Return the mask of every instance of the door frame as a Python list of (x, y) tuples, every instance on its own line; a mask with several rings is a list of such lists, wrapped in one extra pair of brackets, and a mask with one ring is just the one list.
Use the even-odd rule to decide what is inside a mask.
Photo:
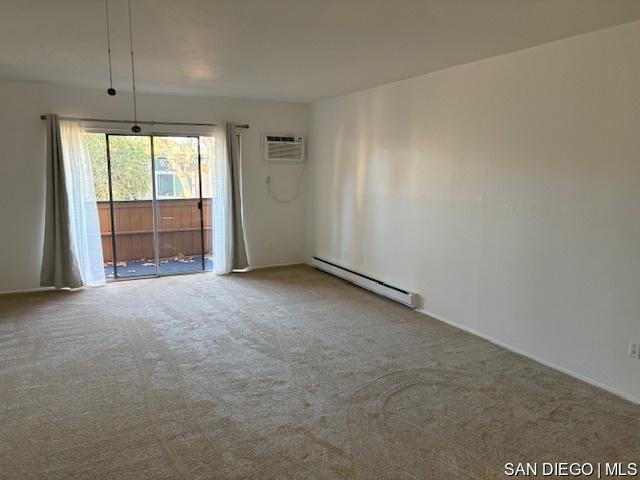
[[(105, 135), (107, 170), (110, 214), (112, 258), (114, 277), (106, 280), (110, 282), (154, 278), (178, 275), (206, 273), (204, 218), (201, 147), (200, 137), (207, 135), (171, 133), (158, 133), (152, 132), (142, 134), (119, 132), (100, 131)], [(154, 147), (154, 137), (170, 137), (195, 138), (197, 143), (198, 192), (199, 192), (197, 205), (200, 219), (200, 245), (201, 267), (198, 271), (190, 271), (170, 273), (160, 273), (159, 224), (157, 217), (158, 211), (156, 181), (156, 171)], [(109, 138), (113, 136), (148, 137), (150, 144), (150, 154), (152, 185), (152, 221), (155, 274), (124, 277), (118, 277), (117, 270), (118, 257), (117, 256), (112, 174), (111, 155)]]

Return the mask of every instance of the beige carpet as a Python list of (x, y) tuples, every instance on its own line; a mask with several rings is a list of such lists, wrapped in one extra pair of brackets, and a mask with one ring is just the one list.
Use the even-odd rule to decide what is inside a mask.
[(533, 461), (640, 461), (640, 407), (310, 268), (299, 266), (221, 277), (206, 274), (116, 283), (80, 292), (54, 292), (0, 297), (0, 477), (4, 479), (410, 479), (503, 478), (504, 462)]

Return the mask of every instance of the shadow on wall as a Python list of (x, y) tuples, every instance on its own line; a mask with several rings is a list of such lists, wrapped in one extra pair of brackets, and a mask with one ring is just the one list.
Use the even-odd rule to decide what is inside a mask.
[[(329, 164), (332, 169), (331, 204), (326, 207), (331, 209), (332, 227), (326, 234), (329, 238), (330, 251), (335, 260), (347, 266), (369, 271), (368, 257), (374, 249), (371, 245), (380, 243), (388, 235), (391, 225), (382, 223), (384, 216), (380, 210), (392, 192), (404, 192), (416, 182), (412, 180), (415, 168), (419, 161), (415, 153), (408, 150), (407, 142), (415, 141), (412, 131), (407, 131), (405, 122), (399, 123), (387, 122), (384, 112), (387, 107), (384, 96), (374, 91), (372, 102), (368, 95), (357, 95), (342, 100), (352, 104), (353, 114), (335, 117), (332, 130), (335, 139), (329, 152)], [(395, 236), (410, 233), (412, 225), (402, 225), (403, 232), (394, 231)], [(415, 108), (408, 104), (404, 108), (409, 116), (416, 116)], [(380, 140), (393, 138), (390, 144), (380, 146)]]

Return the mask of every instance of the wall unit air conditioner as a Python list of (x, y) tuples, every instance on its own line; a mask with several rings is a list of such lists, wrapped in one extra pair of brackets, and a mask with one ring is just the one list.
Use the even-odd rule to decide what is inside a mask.
[(263, 134), (263, 153), (265, 162), (276, 163), (302, 163), (305, 159), (305, 145), (304, 136), (292, 134)]

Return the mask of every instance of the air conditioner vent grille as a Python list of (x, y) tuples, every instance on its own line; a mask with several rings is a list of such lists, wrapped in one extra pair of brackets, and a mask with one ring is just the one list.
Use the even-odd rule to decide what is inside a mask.
[(300, 136), (283, 134), (268, 134), (264, 136), (264, 160), (267, 162), (303, 162), (305, 154), (304, 137)]
[(271, 142), (294, 142), (297, 140), (293, 137), (289, 137), (273, 136), (267, 136), (267, 140)]
[(287, 144), (276, 144), (270, 143), (268, 147), (269, 149), (269, 158), (273, 159), (274, 158), (293, 160), (297, 160), (300, 159), (302, 152), (302, 144), (295, 144), (291, 145)]

